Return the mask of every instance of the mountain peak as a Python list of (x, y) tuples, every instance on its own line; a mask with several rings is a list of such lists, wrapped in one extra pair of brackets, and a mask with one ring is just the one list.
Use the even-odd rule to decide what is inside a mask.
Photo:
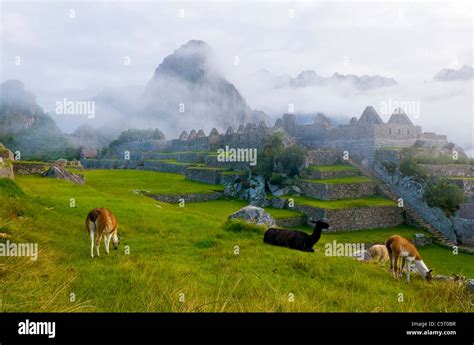
[[(184, 129), (204, 124), (208, 127), (202, 128), (207, 131), (214, 127), (224, 131), (228, 126), (237, 126), (248, 121), (257, 122), (262, 119), (263, 114), (253, 112), (234, 85), (227, 81), (214, 62), (213, 50), (203, 41), (191, 40), (178, 48), (171, 54), (164, 58), (163, 62), (156, 68), (155, 73), (145, 89), (142, 112), (146, 117), (148, 113), (160, 123), (160, 127), (169, 133), (179, 133)], [(171, 116), (173, 121), (168, 121)]]
[(162, 75), (166, 75), (175, 76), (193, 82), (199, 81), (200, 80), (208, 75), (212, 69), (210, 65), (211, 49), (204, 41), (196, 40), (191, 40), (186, 43), (174, 51), (173, 54), (167, 56), (159, 66), (155, 69), (155, 77)]
[(26, 90), (23, 83), (18, 80), (11, 79), (7, 80), (0, 84), (0, 104), (14, 104), (26, 106), (30, 106), (35, 105), (36, 101), (35, 96), (31, 93)]

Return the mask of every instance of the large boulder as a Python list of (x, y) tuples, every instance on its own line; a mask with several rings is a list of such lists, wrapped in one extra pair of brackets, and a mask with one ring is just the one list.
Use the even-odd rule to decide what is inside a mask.
[(273, 185), (269, 183), (267, 183), (269, 189), (273, 196), (275, 196), (279, 197), (287, 195), (301, 195), (302, 191), (300, 187), (293, 185), (281, 186), (277, 185)]
[(1, 142), (0, 145), (0, 178), (9, 178), (13, 179), (14, 178), (14, 174), (12, 162), (14, 158), (12, 151), (4, 147), (4, 146)]
[(46, 177), (62, 179), (67, 180), (73, 183), (78, 184), (83, 184), (85, 181), (84, 176), (79, 174), (75, 174), (66, 170), (63, 168), (56, 165), (52, 165), (49, 169), (42, 174), (42, 176)]
[(473, 294), (474, 292), (474, 279), (469, 279), (466, 284), (468, 291), (472, 292)]
[(13, 179), (14, 177), (13, 165), (12, 164), (10, 160), (5, 159), (2, 157), (0, 157), (0, 178), (9, 178)]
[(255, 206), (249, 205), (242, 208), (233, 214), (229, 215), (229, 219), (240, 219), (252, 223), (259, 225), (264, 225), (268, 227), (276, 226), (275, 220), (262, 208)]
[(57, 160), (54, 162), (54, 166), (55, 165), (58, 167), (62, 168), (66, 168), (67, 166), (67, 160), (62, 158)]

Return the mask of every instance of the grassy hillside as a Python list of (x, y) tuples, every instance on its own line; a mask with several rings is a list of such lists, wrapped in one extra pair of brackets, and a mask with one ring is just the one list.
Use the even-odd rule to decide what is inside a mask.
[[(0, 186), (0, 233), (5, 233), (10, 241), (39, 243), (39, 257), (37, 261), (20, 257), (0, 257), (0, 311), (284, 311), (472, 311), (472, 297), (455, 284), (436, 282), (429, 283), (416, 276), (410, 284), (392, 279), (386, 267), (373, 263), (363, 263), (349, 258), (324, 256), (324, 244), (329, 241), (383, 241), (389, 234), (398, 233), (408, 236), (416, 231), (408, 226), (391, 229), (325, 234), (316, 246), (317, 253), (306, 253), (267, 245), (262, 242), (262, 234), (251, 232), (230, 232), (222, 229), (228, 214), (242, 207), (241, 201), (225, 200), (203, 203), (188, 204), (183, 208), (132, 193), (133, 188), (167, 193), (212, 191), (215, 187), (187, 181), (180, 175), (140, 171), (86, 171), (86, 185), (74, 185), (64, 181), (33, 176), (18, 176), (17, 186), (3, 180)], [(89, 238), (83, 222), (89, 209), (105, 205), (116, 214), (119, 224), (120, 247), (107, 256), (102, 246), (100, 258), (89, 258)], [(473, 273), (474, 256), (461, 254), (455, 257), (446, 249), (430, 246), (421, 251), (428, 265), (440, 273)], [(76, 208), (70, 207), (71, 198), (75, 198)], [(398, 301), (402, 293), (404, 302)]]

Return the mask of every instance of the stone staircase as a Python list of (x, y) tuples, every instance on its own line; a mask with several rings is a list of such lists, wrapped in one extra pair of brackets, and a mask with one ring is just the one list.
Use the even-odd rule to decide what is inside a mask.
[[(406, 214), (410, 217), (421, 227), (426, 230), (433, 235), (436, 242), (441, 245), (447, 247), (452, 248), (457, 245), (456, 243), (447, 238), (444, 234), (422, 218), (419, 214), (408, 205), (405, 202), (403, 208)], [(359, 163), (355, 161), (350, 159), (349, 163), (355, 166), (365, 175), (372, 178), (376, 179), (381, 182), (378, 185), (379, 190), (387, 197), (393, 201), (397, 202), (400, 197), (392, 191), (389, 185), (377, 178), (373, 172), (364, 167)], [(470, 248), (458, 246), (459, 248), (469, 252), (474, 251)]]

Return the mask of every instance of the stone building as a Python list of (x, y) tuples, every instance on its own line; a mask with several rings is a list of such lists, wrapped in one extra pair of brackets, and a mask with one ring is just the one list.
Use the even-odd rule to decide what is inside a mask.
[(311, 148), (324, 147), (339, 149), (348, 153), (356, 158), (373, 160), (376, 149), (384, 147), (407, 147), (421, 141), (430, 146), (441, 147), (448, 143), (446, 136), (429, 133), (423, 133), (420, 126), (415, 126), (401, 108), (394, 111), (386, 124), (371, 105), (364, 110), (359, 119), (352, 118), (347, 125), (340, 125), (334, 128), (329, 119), (322, 114), (317, 114), (313, 123), (305, 125), (297, 125), (295, 115), (285, 114), (281, 122), (281, 127), (303, 144)]
[(177, 139), (167, 140), (151, 140), (139, 142), (125, 143), (115, 151), (126, 150), (130, 151), (134, 159), (148, 159), (153, 158), (155, 152), (211, 151), (227, 146), (238, 148), (263, 148), (264, 139), (276, 130), (284, 130), (287, 134), (298, 142), (310, 148), (330, 148), (348, 152), (353, 158), (373, 160), (377, 149), (385, 147), (404, 147), (411, 146), (418, 142), (422, 142), (425, 146), (442, 147), (448, 143), (446, 136), (423, 132), (421, 127), (414, 125), (402, 109), (396, 109), (386, 124), (373, 107), (368, 105), (357, 120), (354, 116), (347, 124), (334, 126), (324, 114), (317, 113), (312, 124), (298, 124), (294, 114), (284, 114), (281, 119), (277, 119), (273, 127), (268, 127), (266, 123), (262, 121), (258, 125), (253, 123), (241, 124), (236, 130), (230, 126), (224, 133), (220, 133), (214, 127), (207, 137), (202, 129), (191, 129), (188, 133), (185, 129)]

